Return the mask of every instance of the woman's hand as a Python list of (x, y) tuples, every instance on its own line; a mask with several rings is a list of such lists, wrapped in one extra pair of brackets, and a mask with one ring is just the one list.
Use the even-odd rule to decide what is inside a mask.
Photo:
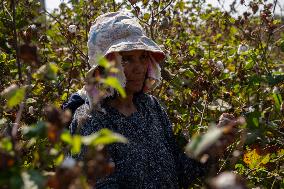
[(222, 130), (222, 135), (210, 149), (209, 148), (208, 155), (211, 157), (219, 158), (223, 156), (225, 151), (226, 151), (226, 148), (234, 142), (238, 136), (238, 125), (242, 124), (243, 120), (240, 118), (236, 119), (232, 114), (227, 113), (223, 113), (219, 118), (219, 123), (217, 124), (217, 128), (221, 128)]
[(244, 124), (245, 120), (241, 117), (236, 119), (232, 114), (224, 113), (219, 117), (219, 122), (216, 127), (209, 127), (208, 131), (205, 134), (194, 137), (192, 141), (188, 143), (185, 149), (187, 155), (193, 158), (198, 160), (203, 163), (207, 162), (209, 160), (217, 160), (224, 155), (225, 150), (229, 145), (233, 143), (238, 136), (238, 130), (239, 132), (238, 126)]

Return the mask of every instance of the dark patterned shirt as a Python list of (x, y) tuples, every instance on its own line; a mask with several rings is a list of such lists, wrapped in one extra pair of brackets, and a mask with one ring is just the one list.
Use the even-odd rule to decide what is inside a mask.
[[(73, 120), (70, 126), (70, 130), (73, 135), (77, 131), (84, 136), (92, 134), (102, 128), (107, 128), (113, 131), (121, 134), (127, 138), (129, 142), (125, 144), (118, 143), (109, 145), (107, 148), (108, 152), (115, 164), (115, 171), (110, 175), (103, 179), (97, 180), (96, 189), (116, 189), (141, 188), (146, 189), (155, 188), (160, 189), (165, 188), (169, 189), (184, 188), (188, 188), (189, 184), (197, 178), (204, 175), (207, 167), (187, 157), (178, 147), (174, 137), (171, 124), (165, 111), (155, 97), (142, 93), (135, 96), (133, 100), (138, 111), (127, 117), (115, 109), (103, 103), (102, 107), (106, 109), (106, 113), (102, 113), (97, 111), (91, 112), (83, 126), (78, 127), (78, 121), (82, 115), (86, 114), (87, 105), (82, 105), (76, 111)], [(81, 159), (86, 149), (83, 149), (81, 153), (77, 158)]]

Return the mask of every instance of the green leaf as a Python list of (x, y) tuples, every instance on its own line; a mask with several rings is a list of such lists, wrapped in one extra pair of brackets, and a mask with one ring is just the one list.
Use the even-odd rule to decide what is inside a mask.
[(150, 19), (151, 15), (149, 13), (145, 13), (143, 17), (143, 18), (146, 22)]
[(61, 66), (62, 69), (66, 71), (72, 67), (72, 63), (68, 62), (63, 62)]
[(255, 117), (251, 119), (253, 120), (252, 121), (256, 127), (259, 127), (259, 119)]
[(144, 0), (142, 1), (143, 5), (145, 5), (146, 6), (149, 2), (149, 0)]
[(235, 19), (232, 17), (229, 18), (230, 23), (234, 24), (235, 23)]
[(63, 132), (60, 137), (61, 137), (61, 140), (69, 144), (72, 144), (72, 138), (71, 134), (67, 131), (65, 132)]
[(124, 88), (123, 89), (120, 83), (117, 78), (113, 77), (107, 77), (106, 79), (102, 79), (102, 82), (107, 85), (111, 87), (112, 87), (118, 91), (123, 98), (127, 97), (126, 96), (126, 94)]
[(108, 129), (101, 129), (101, 130), (91, 135), (82, 137), (82, 140), (83, 144), (87, 145), (91, 145), (95, 146), (100, 144), (104, 144), (104, 145), (118, 142), (123, 143), (127, 143), (127, 139), (121, 135), (113, 132)]
[(36, 100), (32, 98), (28, 98), (26, 101), (27, 104), (31, 104), (37, 102)]
[(270, 76), (269, 74), (266, 78), (269, 84), (269, 85), (273, 86), (279, 84), (277, 83), (282, 83), (284, 80), (284, 75), (274, 75), (274, 76), (270, 74)]
[(193, 56), (197, 53), (196, 52), (195, 49), (191, 49), (189, 52), (190, 55)]
[(36, 188), (44, 188), (45, 181), (46, 179), (42, 174), (41, 172), (34, 170), (29, 170), (28, 172), (32, 181), (34, 181), (34, 182), (38, 187)]
[(252, 68), (254, 65), (254, 61), (252, 60), (248, 60), (250, 61), (247, 61), (245, 65), (245, 69), (247, 69), (247, 70)]
[(0, 129), (1, 127), (2, 126), (7, 122), (7, 119), (6, 118), (2, 118), (1, 120), (0, 118)]
[(52, 63), (48, 64), (48, 67), (47, 78), (51, 79), (55, 79), (57, 75), (59, 69), (56, 64)]
[(28, 139), (35, 137), (44, 137), (46, 134), (46, 125), (45, 123), (40, 121), (36, 125), (23, 128), (23, 133), (24, 137), (26, 137)]
[(81, 136), (79, 135), (74, 135), (73, 138), (72, 146), (71, 151), (72, 154), (78, 154), (80, 152), (81, 148)]
[(280, 110), (282, 101), (282, 97), (281, 94), (273, 93), (273, 98), (275, 102), (275, 106), (277, 110)]
[(64, 154), (61, 154), (56, 158), (54, 164), (55, 162), (55, 165), (59, 166), (62, 162), (64, 159)]
[(284, 40), (281, 40), (280, 44), (280, 48), (283, 53), (284, 51)]
[(59, 69), (56, 64), (52, 63), (50, 63), (45, 65), (44, 65), (39, 68), (35, 74), (33, 74), (33, 77), (38, 79), (42, 79), (46, 78), (51, 80), (56, 79), (57, 75)]
[(10, 139), (8, 138), (3, 138), (0, 142), (0, 148), (4, 150), (5, 151), (10, 152), (12, 149), (12, 143)]
[(67, 92), (63, 93), (63, 95), (61, 96), (61, 100), (64, 101), (66, 101), (68, 96), (68, 93)]
[(252, 112), (248, 113), (246, 117), (247, 123), (248, 128), (253, 129), (258, 128), (259, 126), (259, 117), (261, 117), (261, 112), (257, 111)]
[(1, 53), (1, 58), (2, 60), (6, 60), (7, 55), (5, 53)]
[(98, 56), (97, 61), (98, 61), (98, 65), (104, 67), (102, 68), (108, 69), (112, 66), (111, 65), (108, 61), (107, 59), (102, 56)]
[(10, 185), (11, 189), (17, 189), (22, 188), (23, 184), (24, 184), (22, 178), (19, 174), (20, 173), (15, 173), (17, 174), (12, 174), (14, 175), (10, 178), (9, 182), (10, 180)]
[(185, 149), (186, 152), (190, 157), (197, 158), (218, 140), (222, 134), (222, 129), (221, 129), (214, 126), (210, 128), (206, 134), (199, 136), (195, 137), (192, 141), (188, 143)]
[(26, 87), (21, 87), (20, 89), (17, 85), (13, 84), (12, 84), (1, 93), (1, 95), (5, 97), (7, 100), (7, 104), (9, 108), (11, 108), (17, 105), (23, 101), (25, 96)]
[(261, 163), (265, 165), (266, 164), (270, 161), (270, 154), (266, 154), (261, 161)]
[(25, 90), (27, 89), (23, 88), (18, 88), (20, 89), (17, 89), (13, 95), (14, 96), (12, 96), (9, 98), (7, 104), (9, 108), (10, 106), (10, 108), (17, 105), (23, 101), (25, 94)]
[(241, 175), (245, 170), (245, 168), (243, 164), (237, 164), (236, 163), (235, 168)]

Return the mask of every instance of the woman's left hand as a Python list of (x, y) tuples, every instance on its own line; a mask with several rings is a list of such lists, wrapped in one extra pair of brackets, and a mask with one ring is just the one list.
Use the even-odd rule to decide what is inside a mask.
[(223, 130), (223, 134), (222, 135), (210, 149), (206, 152), (210, 157), (217, 158), (223, 157), (228, 146), (232, 144), (237, 138), (239, 134), (238, 134), (239, 129), (238, 126), (242, 124), (243, 124), (244, 121), (243, 118), (236, 118), (231, 114), (227, 113), (223, 113), (220, 117), (219, 120), (219, 124), (218, 122), (217, 127), (222, 129)]

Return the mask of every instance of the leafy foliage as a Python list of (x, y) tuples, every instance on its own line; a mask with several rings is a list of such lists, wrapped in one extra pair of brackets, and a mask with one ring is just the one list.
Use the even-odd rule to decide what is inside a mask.
[[(234, 1), (229, 12), (205, 5), (204, 1), (167, 0), (163, 1), (136, 0), (122, 1), (70, 1), (69, 5), (61, 3), (59, 9), (51, 13), (45, 11), (38, 1), (19, 0), (15, 5), (15, 0), (9, 1), (3, 0), (0, 5), (0, 92), (0, 182), (1, 188), (45, 188), (62, 188), (75, 187), (86, 188), (94, 183), (95, 179), (111, 172), (114, 168), (112, 163), (107, 161), (107, 156), (103, 146), (115, 142), (128, 142), (124, 137), (107, 130), (103, 130), (88, 137), (72, 136), (66, 131), (71, 118), (70, 112), (62, 112), (59, 107), (74, 92), (82, 88), (89, 67), (86, 46), (89, 28), (96, 17), (109, 11), (130, 10), (136, 15), (150, 37), (159, 43), (168, 56), (162, 66), (162, 83), (153, 93), (163, 101), (172, 122), (180, 144), (185, 145), (189, 139), (208, 130), (208, 134), (203, 136), (203, 140), (196, 140), (195, 147), (206, 146), (206, 136), (213, 136), (208, 127), (224, 112), (230, 112), (237, 117), (244, 116), (247, 123), (241, 127), (238, 140), (229, 147), (227, 152), (219, 161), (218, 172), (233, 170), (246, 179), (249, 187), (279, 188), (284, 187), (283, 179), (284, 107), (283, 101), (284, 81), (283, 61), (284, 53), (283, 18), (274, 14), (276, 4), (260, 0)], [(81, 144), (92, 147), (84, 164), (66, 158), (69, 152), (76, 154), (80, 152)], [(115, 88), (124, 96), (125, 92), (114, 77), (100, 78), (100, 82)], [(236, 17), (236, 3), (247, 5), (248, 10)], [(101, 65), (108, 68), (111, 73), (111, 65), (102, 60)], [(196, 183), (193, 187), (201, 187), (205, 182)], [(220, 136), (216, 135), (212, 143)]]

